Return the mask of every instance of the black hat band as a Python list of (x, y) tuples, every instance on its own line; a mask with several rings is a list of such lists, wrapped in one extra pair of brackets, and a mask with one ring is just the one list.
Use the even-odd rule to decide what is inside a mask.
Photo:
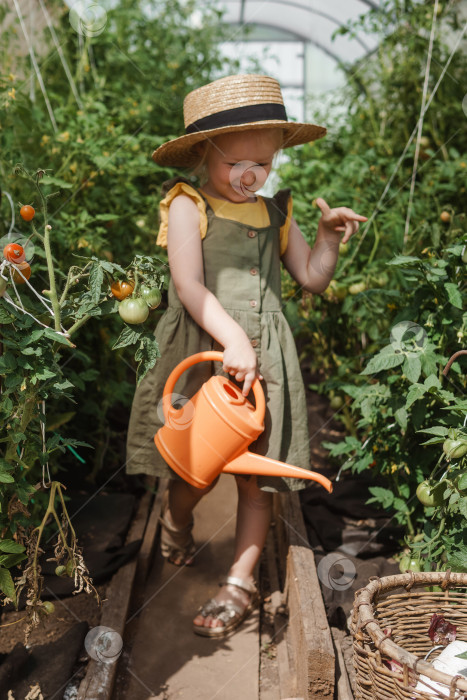
[(262, 104), (249, 105), (222, 111), (202, 118), (190, 124), (186, 129), (186, 134), (192, 133), (230, 126), (236, 126), (256, 122), (271, 120), (279, 120), (287, 122), (287, 115), (284, 105), (276, 103), (264, 103)]

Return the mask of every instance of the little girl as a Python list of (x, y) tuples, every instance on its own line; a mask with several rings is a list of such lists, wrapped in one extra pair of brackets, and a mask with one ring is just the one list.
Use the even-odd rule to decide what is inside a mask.
[[(183, 481), (163, 461), (154, 444), (154, 434), (162, 425), (161, 400), (164, 384), (171, 370), (185, 357), (204, 350), (223, 350), (223, 370), (239, 383), (246, 397), (256, 377), (261, 380), (267, 403), (265, 430), (249, 450), (306, 469), (310, 468), (309, 440), (304, 388), (293, 337), (281, 311), (280, 261), (303, 289), (319, 294), (327, 288), (336, 266), (340, 238), (345, 243), (366, 218), (343, 206), (332, 210), (323, 199), (316, 200), (321, 212), (315, 245), (309, 248), (293, 217), (290, 190), (281, 190), (272, 198), (255, 196), (271, 171), (274, 156), (281, 148), (305, 143), (324, 136), (326, 129), (310, 124), (288, 122), (278, 81), (262, 75), (240, 75), (223, 78), (189, 93), (184, 102), (185, 135), (165, 143), (152, 154), (159, 165), (191, 168), (205, 176), (203, 186), (197, 189), (188, 178), (177, 177), (164, 183), (160, 211), (161, 223), (157, 244), (167, 247), (170, 268), (169, 305), (156, 330), (161, 358), (136, 391), (129, 426), (127, 472), (171, 477), (161, 520), (161, 548), (163, 556), (176, 566), (192, 564), (196, 549), (192, 536), (194, 506), (214, 485), (200, 490)], [(236, 538), (233, 562), (219, 594), (204, 605), (192, 623), (195, 633), (212, 637), (225, 636), (245, 619), (259, 599), (253, 576), (270, 525), (272, 492), (305, 488), (306, 481), (276, 477), (236, 476), (238, 495)], [(191, 398), (203, 383), (221, 367), (205, 362), (186, 371), (176, 386), (181, 396)]]

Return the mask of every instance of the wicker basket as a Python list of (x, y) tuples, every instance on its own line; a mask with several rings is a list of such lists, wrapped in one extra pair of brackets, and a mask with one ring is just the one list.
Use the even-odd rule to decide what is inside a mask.
[[(428, 635), (432, 613), (438, 613), (457, 627), (457, 640), (467, 641), (467, 574), (448, 572), (412, 572), (380, 578), (373, 577), (368, 585), (356, 592), (351, 624), (353, 639), (353, 655), (356, 672), (356, 699), (361, 700), (392, 700), (396, 698), (411, 700), (467, 699), (467, 678), (463, 676), (451, 676), (435, 669), (431, 663), (441, 650), (433, 651), (428, 662), (423, 659), (434, 645)], [(385, 663), (393, 659), (402, 666), (393, 670)], [(424, 682), (423, 691), (414, 688), (422, 673)], [(426, 586), (441, 586), (442, 591), (430, 592)]]

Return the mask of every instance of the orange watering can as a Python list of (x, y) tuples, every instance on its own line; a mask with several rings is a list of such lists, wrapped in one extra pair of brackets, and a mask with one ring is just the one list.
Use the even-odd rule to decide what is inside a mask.
[(315, 481), (322, 485), (328, 492), (332, 492), (332, 483), (321, 474), (286, 464), (248, 451), (248, 446), (264, 431), (265, 397), (260, 383), (257, 378), (252, 385), (256, 406), (252, 405), (233, 382), (222, 376), (212, 376), (189, 401), (179, 408), (175, 408), (171, 402), (175, 384), (185, 370), (202, 361), (223, 361), (223, 353), (215, 351), (205, 351), (190, 356), (176, 366), (167, 379), (162, 398), (165, 425), (159, 429), (154, 439), (159, 452), (172, 469), (191, 485), (200, 488), (208, 486), (220, 473), (247, 474), (300, 478)]

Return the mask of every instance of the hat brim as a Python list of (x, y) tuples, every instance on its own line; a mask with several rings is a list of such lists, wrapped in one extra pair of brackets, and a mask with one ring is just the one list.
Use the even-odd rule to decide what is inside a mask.
[(185, 135), (174, 139), (160, 146), (153, 152), (152, 157), (155, 162), (163, 166), (186, 167), (194, 167), (198, 162), (200, 158), (199, 154), (194, 148), (196, 144), (222, 134), (252, 130), (278, 127), (284, 130), (282, 148), (292, 147), (316, 140), (325, 136), (326, 128), (308, 123), (287, 122), (279, 120), (266, 120), (268, 121), (255, 122), (232, 126), (226, 126)]

